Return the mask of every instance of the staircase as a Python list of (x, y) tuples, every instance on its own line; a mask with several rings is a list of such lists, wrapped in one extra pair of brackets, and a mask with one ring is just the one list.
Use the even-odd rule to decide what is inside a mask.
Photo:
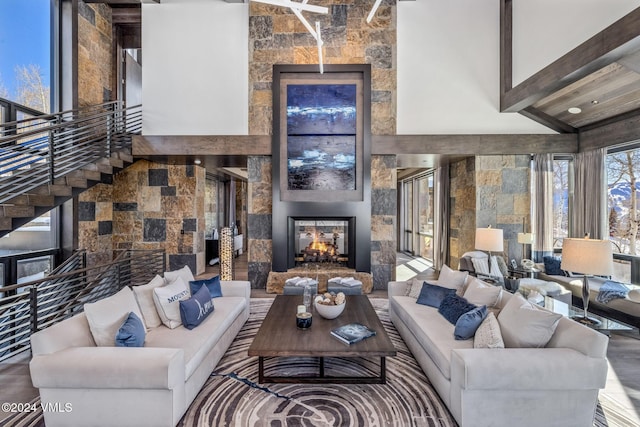
[(120, 102), (111, 102), (96, 106), (53, 114), (34, 117), (23, 120), (0, 124), (0, 237), (18, 228), (98, 183), (111, 183), (113, 175), (133, 162), (131, 151), (131, 136), (141, 132), (141, 106), (123, 108)]

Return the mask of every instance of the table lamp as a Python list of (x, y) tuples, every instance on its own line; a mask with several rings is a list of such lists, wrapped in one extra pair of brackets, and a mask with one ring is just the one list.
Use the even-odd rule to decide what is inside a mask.
[(588, 326), (598, 325), (600, 322), (596, 319), (588, 317), (589, 291), (589, 287), (587, 275), (592, 275), (611, 276), (613, 273), (613, 255), (611, 242), (607, 240), (568, 238), (563, 238), (561, 269), (583, 275), (582, 299), (584, 312), (582, 316), (574, 316), (573, 319)]
[(524, 233), (518, 233), (517, 235), (517, 239), (518, 243), (522, 244), (522, 258), (524, 259), (528, 258), (526, 253), (526, 249), (525, 245), (530, 245), (534, 243), (534, 234), (532, 233), (526, 233), (522, 232)]
[(490, 226), (486, 228), (477, 228), (475, 238), (475, 248), (479, 250), (484, 250), (488, 252), (489, 256), (489, 268), (491, 265), (491, 252), (501, 252), (504, 250), (503, 239), (503, 229), (495, 229)]

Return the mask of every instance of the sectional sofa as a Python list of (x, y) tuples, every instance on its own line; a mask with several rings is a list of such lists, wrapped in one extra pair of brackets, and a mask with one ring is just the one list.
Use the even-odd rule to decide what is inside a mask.
[[(147, 330), (143, 347), (97, 346), (85, 312), (72, 317), (32, 335), (31, 341), (33, 357), (30, 366), (33, 385), (39, 389), (41, 401), (61, 404), (61, 412), (44, 412), (46, 427), (65, 426), (133, 426), (172, 427), (177, 424), (249, 316), (250, 283), (246, 281), (222, 281), (220, 285), (222, 296), (213, 299), (213, 310), (200, 325), (190, 330), (181, 325), (171, 329), (162, 324)], [(125, 298), (130, 303), (134, 293), (126, 287), (113, 298)]]
[[(474, 342), (478, 337), (458, 341), (454, 337), (454, 325), (445, 319), (435, 307), (419, 304), (411, 292), (412, 283), (390, 282), (388, 288), (390, 318), (439, 395), (460, 425), (478, 427), (486, 426), (581, 427), (592, 425), (599, 389), (604, 387), (607, 373), (606, 353), (608, 340), (606, 336), (564, 317), (558, 319), (556, 329), (544, 348), (510, 348), (505, 337), (506, 348), (474, 348)], [(500, 312), (512, 298), (522, 298), (503, 291), (492, 310), (497, 319), (501, 318)], [(522, 319), (511, 319), (509, 323), (516, 325), (524, 321), (531, 312), (524, 312)], [(528, 310), (545, 310), (537, 307), (528, 307)], [(504, 327), (502, 333), (506, 337), (508, 327)], [(458, 292), (465, 295), (459, 287)]]

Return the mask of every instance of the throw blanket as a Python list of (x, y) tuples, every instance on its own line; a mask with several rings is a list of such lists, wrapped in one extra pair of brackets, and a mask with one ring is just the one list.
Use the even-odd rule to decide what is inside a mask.
[(600, 303), (606, 304), (612, 300), (618, 298), (626, 299), (629, 289), (623, 284), (618, 282), (612, 281), (606, 281), (600, 288), (597, 296), (596, 301)]

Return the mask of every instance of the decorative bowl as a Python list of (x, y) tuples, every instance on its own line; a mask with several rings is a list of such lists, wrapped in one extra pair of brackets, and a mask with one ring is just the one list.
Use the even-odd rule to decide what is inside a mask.
[(344, 310), (346, 303), (343, 303), (339, 305), (328, 305), (322, 304), (316, 301), (314, 305), (316, 312), (326, 319), (334, 319), (338, 317)]

